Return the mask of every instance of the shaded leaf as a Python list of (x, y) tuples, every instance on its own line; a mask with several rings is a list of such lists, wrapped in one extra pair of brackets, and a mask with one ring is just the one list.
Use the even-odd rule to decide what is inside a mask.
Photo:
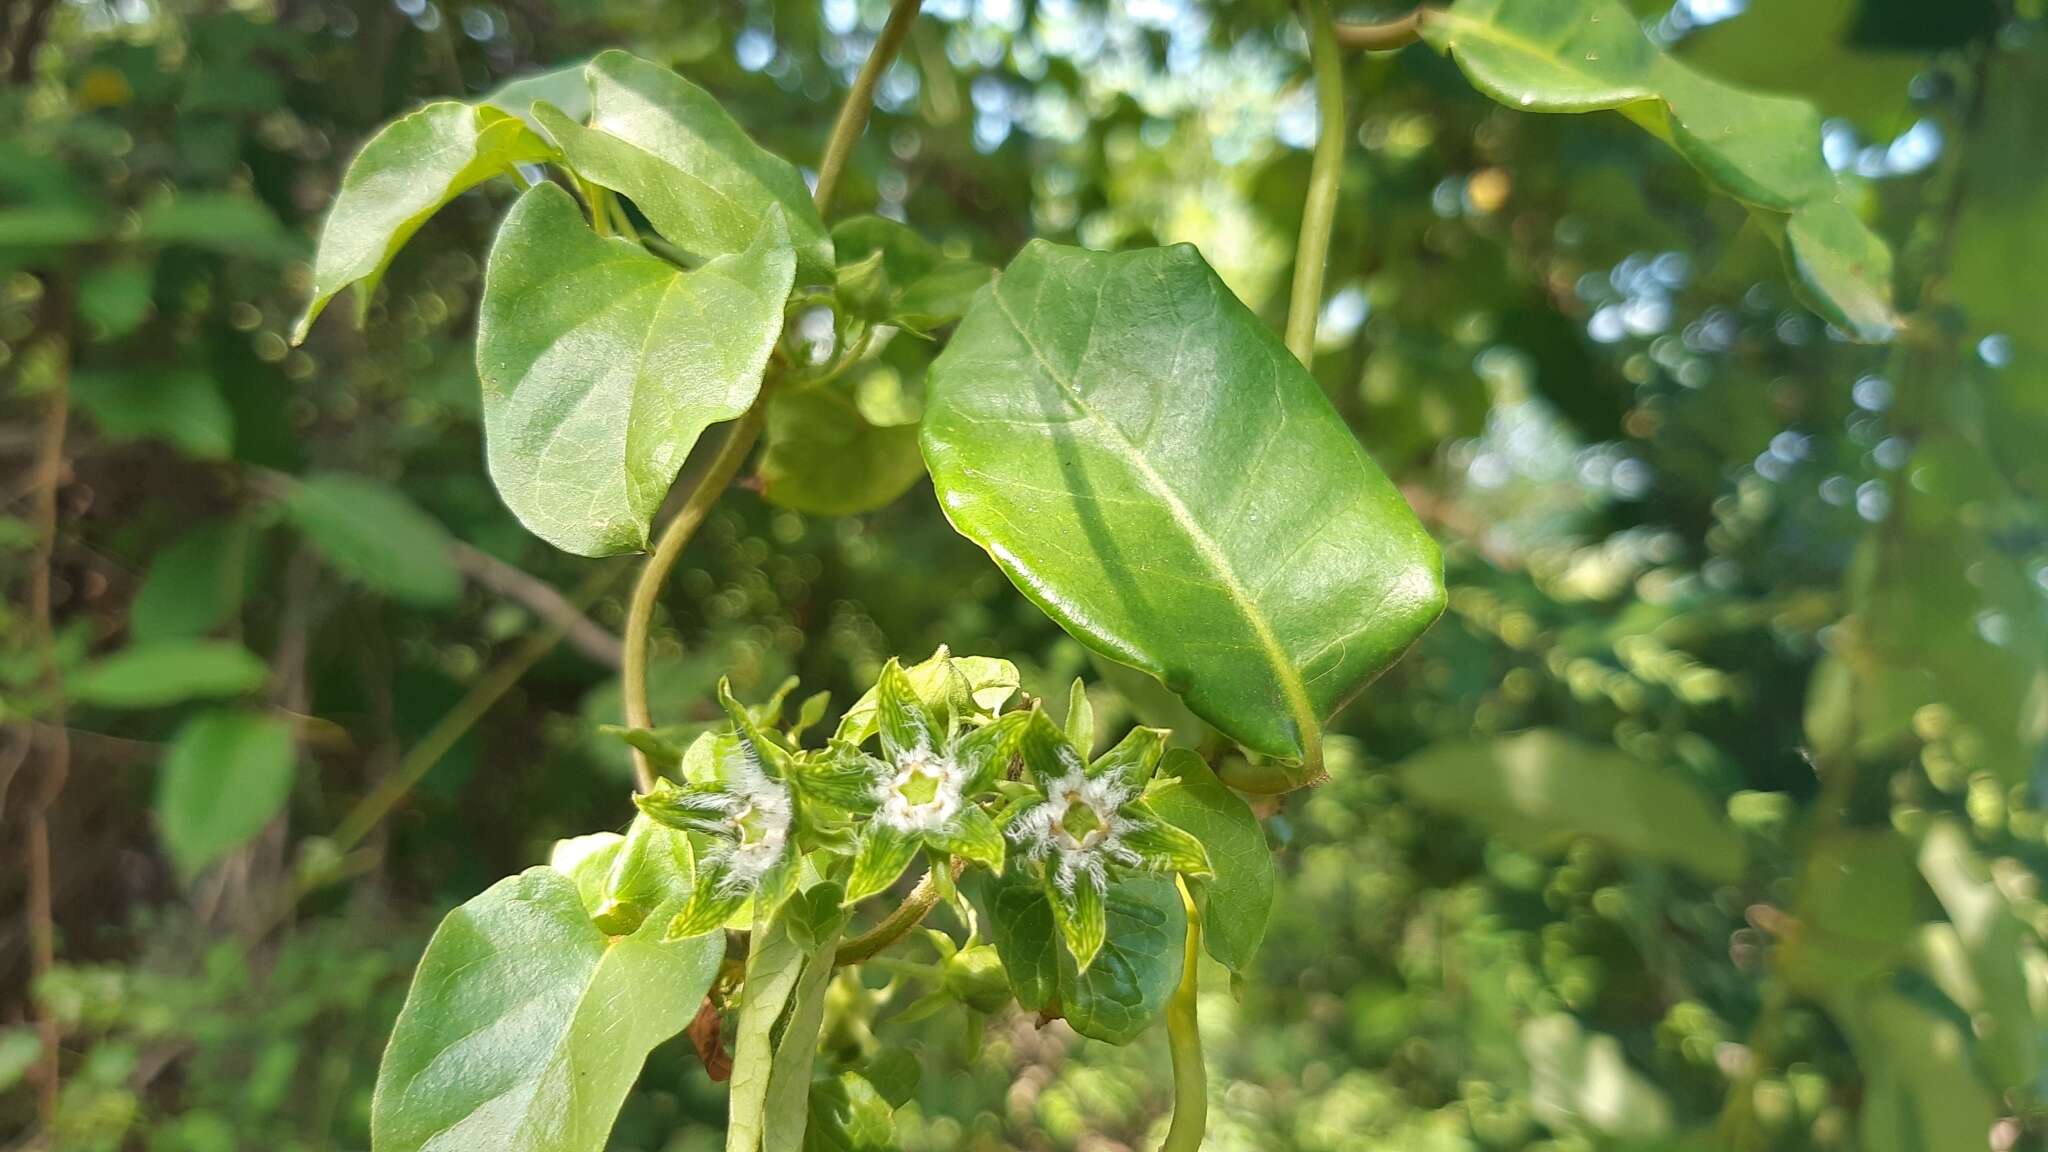
[(293, 727), (285, 719), (258, 711), (220, 710), (199, 713), (185, 723), (172, 740), (158, 779), (155, 807), (159, 828), (176, 869), (188, 879), (213, 862), (256, 837), (283, 808), (292, 788), (296, 755)]
[(246, 585), (245, 527), (237, 521), (224, 520), (200, 524), (159, 551), (153, 558), (129, 609), (129, 629), (132, 640), (139, 644), (201, 636), (225, 624), (240, 611)]
[(1204, 760), (1186, 748), (1168, 751), (1158, 770), (1161, 778), (1178, 782), (1148, 797), (1147, 805), (1163, 819), (1195, 836), (1205, 848), (1213, 877), (1190, 884), (1202, 910), (1202, 931), (1208, 954), (1235, 972), (1246, 970), (1264, 938), (1274, 896), (1274, 864), (1264, 830), (1246, 802), (1220, 782)]
[(269, 675), (266, 664), (237, 643), (186, 639), (134, 645), (78, 668), (67, 684), (67, 694), (78, 703), (109, 708), (148, 708), (165, 706), (188, 700), (240, 696), (260, 688)]
[(74, 373), (71, 383), (71, 399), (92, 417), (106, 438), (117, 443), (153, 438), (170, 444), (191, 457), (210, 460), (225, 459), (233, 449), (234, 417), (215, 380), (201, 373), (175, 369), (166, 371), (122, 370), (85, 370)]
[(892, 1152), (897, 1147), (892, 1105), (863, 1076), (851, 1071), (812, 1082), (808, 1098), (809, 1123), (803, 1138), (802, 1152)]
[(1486, 742), (1453, 742), (1435, 745), (1402, 762), (1397, 770), (1405, 789), (1418, 800), (1439, 810), (1466, 817), (1537, 850), (1548, 850), (1574, 837), (1589, 837), (1632, 857), (1670, 862), (1709, 880), (1729, 882), (1741, 876), (1745, 859), (1744, 843), (1700, 791), (1671, 768), (1646, 765), (1610, 746), (1590, 744), (1558, 732), (1539, 730)]
[(856, 402), (857, 380), (843, 379), (779, 391), (770, 401), (762, 455), (756, 470), (764, 499), (803, 513), (825, 516), (857, 515), (883, 508), (904, 494), (925, 474), (914, 425), (878, 426), (870, 421)]
[(459, 596), (463, 582), (450, 554), (451, 540), (442, 526), (393, 487), (361, 475), (320, 472), (293, 483), (282, 501), (286, 518), (340, 572), (369, 587), (410, 605), (433, 607), (448, 604)]

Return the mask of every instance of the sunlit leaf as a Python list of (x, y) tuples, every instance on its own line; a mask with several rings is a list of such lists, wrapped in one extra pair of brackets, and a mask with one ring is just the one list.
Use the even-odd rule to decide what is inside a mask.
[(608, 938), (589, 920), (572, 879), (544, 866), (504, 880), (449, 914), (435, 933), (417, 971), (380, 1069), (371, 1117), (372, 1144), (380, 1152), (488, 1148), (513, 1152), (596, 1152), (605, 1146), (612, 1123), (649, 1050), (682, 1030), (695, 1015), (723, 954), (723, 935), (714, 933), (668, 944), (660, 940), (667, 916), (651, 916), (633, 936)]
[(1305, 735), (1405, 650), (1442, 609), (1439, 551), (1394, 488), (1365, 455), (1314, 381), (1265, 325), (1236, 299), (1190, 246), (1108, 255), (1033, 242), (976, 302), (933, 367), (922, 444), (943, 509), (957, 529), (986, 549), (1020, 589), (1079, 640), (1110, 658), (1145, 669), (1179, 692), (1194, 711), (1248, 747), (1280, 757), (1303, 757)]
[(742, 415), (758, 392), (791, 284), (792, 256), (776, 216), (757, 221), (752, 247), (687, 273), (630, 242), (595, 236), (566, 192), (550, 184), (526, 192), (506, 219), (492, 251), (481, 306), (477, 352), (491, 475), (505, 503), (534, 534), (567, 551), (594, 556), (644, 548), (650, 525), (686, 455), (706, 426)]

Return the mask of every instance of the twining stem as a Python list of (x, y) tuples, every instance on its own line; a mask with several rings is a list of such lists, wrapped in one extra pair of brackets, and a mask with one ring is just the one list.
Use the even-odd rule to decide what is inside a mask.
[(1207, 1077), (1198, 1024), (1198, 982), (1199, 960), (1202, 950), (1202, 926), (1200, 912), (1183, 881), (1176, 880), (1188, 919), (1182, 977), (1167, 1005), (1165, 1015), (1173, 1073), (1174, 1101), (1171, 1123), (1160, 1152), (1198, 1152), (1205, 1132), (1207, 1112)]
[[(751, 407), (733, 427), (714, 462), (671, 521), (663, 529), (643, 567), (632, 593), (623, 640), (622, 688), (624, 720), (629, 728), (649, 728), (652, 722), (647, 683), (647, 655), (654, 611), (662, 588), (690, 538), (733, 479), (762, 430), (770, 388), (765, 384)], [(882, 32), (843, 103), (820, 164), (813, 200), (822, 216), (828, 208), (850, 151), (866, 127), (876, 83), (908, 33), (923, 0), (897, 0)], [(651, 790), (655, 780), (653, 766), (637, 748), (631, 753), (639, 790)]]
[(1346, 48), (1369, 51), (1394, 51), (1418, 41), (1426, 9), (1418, 8), (1403, 16), (1379, 23), (1339, 23), (1334, 26), (1334, 33), (1339, 44)]
[[(941, 899), (941, 888), (933, 872), (926, 872), (902, 905), (863, 934), (840, 945), (835, 956), (835, 964), (841, 966), (860, 963), (869, 959), (890, 946), (923, 921)], [(956, 859), (950, 866), (956, 879), (964, 865)]]
[(28, 889), (26, 907), (31, 969), (31, 990), (41, 1051), (36, 1076), (39, 1112), (45, 1132), (57, 1116), (60, 1082), (59, 1024), (50, 1005), (32, 992), (54, 966), (53, 871), (48, 818), (65, 786), (71, 765), (61, 670), (57, 660), (52, 612), (52, 581), (58, 525), (58, 497), (63, 478), (68, 424), (71, 304), (68, 292), (53, 286), (46, 296), (45, 306), (55, 317), (53, 328), (58, 354), (37, 446), (33, 473), (35, 546), (29, 580), (28, 607), (29, 624), (46, 699), (42, 724), (24, 738), (44, 744), (45, 756), (28, 816), (27, 857)]
[(1300, 0), (1300, 16), (1309, 39), (1319, 125), (1300, 230), (1285, 335), (1286, 346), (1305, 366), (1312, 363), (1318, 317), (1321, 309), (1324, 275), (1338, 195), (1345, 138), (1341, 57), (1326, 0)]
[(864, 131), (872, 105), (874, 89), (908, 35), (923, 0), (897, 0), (870, 54), (859, 72), (842, 105), (820, 164), (814, 194), (814, 201), (822, 215), (829, 205), (853, 147)]
[[(631, 594), (623, 638), (622, 688), (625, 724), (631, 728), (649, 728), (652, 724), (647, 685), (648, 651), (652, 621), (662, 589), (686, 545), (731, 482), (759, 436), (765, 421), (765, 407), (759, 399), (732, 427), (716, 457), (677, 513), (665, 526), (645, 562)], [(637, 747), (631, 751), (637, 784), (641, 792), (652, 790), (656, 777), (652, 764)]]

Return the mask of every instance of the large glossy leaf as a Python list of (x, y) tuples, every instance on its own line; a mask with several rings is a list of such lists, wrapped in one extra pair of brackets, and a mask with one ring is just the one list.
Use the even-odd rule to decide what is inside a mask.
[(1545, 849), (1576, 837), (1589, 837), (1629, 856), (1678, 864), (1709, 880), (1732, 881), (1742, 874), (1745, 853), (1742, 840), (1700, 791), (1673, 768), (1647, 765), (1610, 746), (1587, 743), (1556, 732), (1539, 730), (1486, 742), (1451, 742), (1433, 746), (1403, 762), (1397, 770), (1408, 793), (1431, 807), (1471, 819), (1532, 848)]
[(480, 314), (477, 359), (482, 380), (489, 467), (502, 498), (529, 530), (570, 553), (601, 555), (644, 548), (649, 526), (685, 457), (705, 426), (742, 415), (757, 394), (792, 282), (793, 260), (778, 216), (758, 220), (752, 246), (688, 273), (625, 240), (600, 238), (591, 231), (568, 193), (550, 184), (526, 192), (510, 213), (491, 252)]
[(1533, 111), (1571, 112), (1617, 109), (1674, 147), (1719, 189), (1750, 206), (1782, 244), (1792, 276), (1816, 311), (1857, 339), (1887, 340), (1897, 326), (1891, 303), (1891, 256), (1883, 242), (1860, 221), (1821, 154), (1820, 115), (1807, 103), (1748, 92), (1713, 80), (1663, 54), (1620, 0), (1459, 0), (1446, 9), (1430, 9), (1422, 27), (1425, 38), (1454, 57), (1477, 88), (1503, 103)]
[(445, 605), (459, 596), (462, 578), (451, 557), (452, 541), (440, 524), (394, 488), (368, 477), (343, 473), (319, 473), (292, 485), (284, 499), (285, 516), (337, 570), (369, 587), (406, 603), (428, 607)]
[(1194, 711), (1246, 746), (1275, 756), (1301, 758), (1305, 736), (1410, 646), (1442, 609), (1439, 550), (1304, 369), (1188, 245), (1109, 256), (1034, 241), (978, 299), (932, 369), (922, 444), (943, 508), (956, 528), (987, 550), (1021, 590), (1086, 646), (1151, 673), (1181, 694)]
[(220, 710), (199, 713), (180, 728), (166, 755), (158, 781), (155, 805), (160, 832), (180, 874), (189, 878), (214, 861), (257, 836), (284, 805), (291, 791), (296, 747), (290, 722), (282, 718), (258, 711)]
[(1263, 828), (1245, 800), (1221, 783), (1202, 757), (1187, 749), (1168, 750), (1158, 769), (1158, 778), (1177, 782), (1150, 795), (1147, 802), (1162, 819), (1194, 835), (1205, 849), (1213, 876), (1193, 883), (1201, 904), (1203, 937), (1208, 953), (1235, 972), (1246, 969), (1264, 938), (1274, 896), (1274, 862)]
[(457, 195), (522, 163), (543, 161), (554, 151), (518, 117), (493, 108), (441, 100), (388, 124), (364, 146), (347, 170), (325, 222), (315, 260), (313, 296), (295, 328), (294, 340), (301, 340), (333, 297), (352, 285), (358, 285), (359, 316), (390, 260), (423, 223)]
[(604, 1147), (616, 1113), (650, 1049), (678, 1033), (694, 1016), (722, 958), (723, 934), (715, 933), (672, 943), (660, 942), (668, 916), (652, 915), (633, 936), (608, 938), (590, 921), (573, 880), (552, 868), (538, 867), (500, 882), (448, 915), (428, 945), (380, 1068), (372, 1110), (372, 1145), (376, 1152), (444, 1152), (488, 1148), (505, 1152), (593, 1152)]
[(773, 208), (781, 210), (797, 259), (797, 274), (803, 282), (829, 282), (833, 266), (831, 242), (802, 177), (793, 165), (758, 146), (710, 94), (671, 71), (621, 51), (605, 51), (585, 67), (590, 87), (590, 116), (588, 126), (543, 103), (533, 111), (581, 177), (629, 197), (663, 236), (693, 255), (708, 258), (747, 250), (755, 239), (762, 220)]

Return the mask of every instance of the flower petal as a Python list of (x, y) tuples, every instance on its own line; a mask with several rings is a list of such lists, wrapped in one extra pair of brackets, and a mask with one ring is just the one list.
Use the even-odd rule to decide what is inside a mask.
[(843, 904), (849, 906), (887, 888), (901, 876), (921, 847), (921, 836), (900, 830), (876, 820), (863, 827), (855, 851), (852, 872), (848, 879)]
[(1089, 775), (1096, 776), (1112, 773), (1135, 791), (1142, 788), (1152, 777), (1165, 750), (1169, 730), (1137, 726), (1089, 767)]
[(944, 740), (944, 725), (918, 696), (899, 663), (893, 658), (885, 665), (877, 684), (878, 706), (878, 725), (884, 757), (892, 763), (917, 750), (935, 751)]
[(1166, 872), (1176, 872), (1193, 877), (1207, 877), (1214, 874), (1206, 849), (1192, 834), (1159, 818), (1141, 800), (1126, 805), (1118, 811), (1123, 825), (1117, 834), (1122, 845), (1139, 856), (1147, 869)]
[(1101, 949), (1106, 937), (1106, 896), (1102, 879), (1085, 872), (1075, 876), (1072, 886), (1067, 889), (1056, 883), (1048, 883), (1046, 889), (1060, 933), (1080, 973), (1085, 973)]
[(1049, 781), (1080, 773), (1084, 768), (1084, 762), (1063, 731), (1046, 716), (1041, 709), (1034, 707), (1018, 733), (1017, 747), (1026, 767), (1041, 787)]
[(961, 734), (954, 743), (951, 756), (964, 774), (962, 796), (972, 798), (986, 791), (1005, 775), (1009, 764), (1016, 755), (1020, 735), (1029, 718), (1026, 712), (1012, 712), (988, 724)]
[(651, 819), (670, 828), (731, 837), (732, 829), (729, 823), (729, 795), (719, 786), (679, 786), (666, 778), (658, 779), (652, 791), (632, 796), (635, 805)]
[(941, 834), (929, 837), (934, 846), (946, 852), (999, 873), (1004, 868), (1005, 844), (1003, 833), (992, 818), (979, 807), (971, 804), (963, 807)]

